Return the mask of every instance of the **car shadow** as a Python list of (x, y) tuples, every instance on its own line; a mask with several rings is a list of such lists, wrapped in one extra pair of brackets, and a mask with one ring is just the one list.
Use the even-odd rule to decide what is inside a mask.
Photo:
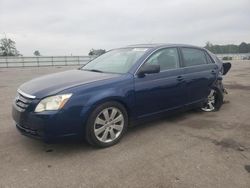
[[(64, 156), (62, 155), (68, 156), (69, 154), (80, 153), (90, 153), (100, 151), (118, 149), (122, 144), (123, 140), (121, 140), (121, 142), (114, 146), (107, 148), (100, 148), (94, 147), (86, 143), (83, 139), (81, 140), (66, 140), (51, 144), (47, 144), (39, 140), (34, 140), (26, 137), (21, 140), (23, 140), (22, 145), (28, 150), (33, 153), (42, 152), (43, 152), (48, 155), (54, 155), (54, 153), (60, 154), (60, 157)], [(190, 111), (186, 111), (188, 112), (183, 112), (170, 115), (172, 116), (157, 117), (149, 119), (145, 119), (145, 120), (134, 123), (133, 124), (132, 126), (129, 126), (128, 130), (124, 137), (130, 137), (151, 128), (155, 127), (156, 129), (160, 126), (167, 126), (171, 125), (171, 126), (175, 125), (172, 123), (179, 123), (185, 120), (192, 114), (196, 113), (198, 112)]]
[(141, 121), (137, 122), (131, 126), (128, 130), (129, 133), (130, 131), (132, 135), (134, 131), (141, 131), (141, 130), (149, 128), (153, 126), (153, 127), (162, 126), (163, 124), (170, 125), (167, 123), (179, 123), (186, 120), (189, 116), (193, 114), (197, 114), (202, 113), (202, 112), (191, 110), (190, 111), (180, 112), (176, 112), (170, 115), (164, 115), (157, 117), (145, 119)]

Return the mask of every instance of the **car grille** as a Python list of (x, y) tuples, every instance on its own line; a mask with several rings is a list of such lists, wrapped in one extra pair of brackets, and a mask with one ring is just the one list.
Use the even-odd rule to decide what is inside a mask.
[(32, 102), (33, 99), (23, 95), (22, 94), (18, 92), (16, 97), (15, 100), (15, 104), (18, 110), (22, 112), (26, 110), (31, 102)]

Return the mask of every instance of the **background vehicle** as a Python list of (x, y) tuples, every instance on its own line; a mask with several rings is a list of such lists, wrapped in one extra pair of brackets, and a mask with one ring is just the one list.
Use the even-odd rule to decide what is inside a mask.
[(147, 45), (136, 45), (112, 50), (100, 56), (78, 70), (73, 70), (44, 76), (30, 81), (20, 86), (18, 90), (18, 94), (13, 105), (13, 117), (16, 123), (17, 128), (25, 135), (49, 141), (56, 139), (70, 137), (83, 137), (91, 144), (101, 147), (107, 147), (113, 145), (119, 141), (127, 129), (129, 122), (168, 113), (172, 111), (196, 108), (200, 108), (204, 111), (215, 111), (219, 109), (223, 103), (222, 67), (213, 54), (202, 48), (188, 45), (149, 44)]

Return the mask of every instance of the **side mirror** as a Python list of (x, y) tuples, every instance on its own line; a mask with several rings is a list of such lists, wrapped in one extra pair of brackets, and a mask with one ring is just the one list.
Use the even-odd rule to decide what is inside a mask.
[(223, 75), (226, 75), (227, 73), (231, 68), (231, 63), (229, 62), (225, 62), (227, 63), (223, 63)]
[(143, 77), (146, 75), (144, 74), (148, 74), (159, 73), (160, 71), (160, 65), (151, 65), (145, 64), (147, 65), (143, 65), (139, 71), (138, 73), (138, 77)]

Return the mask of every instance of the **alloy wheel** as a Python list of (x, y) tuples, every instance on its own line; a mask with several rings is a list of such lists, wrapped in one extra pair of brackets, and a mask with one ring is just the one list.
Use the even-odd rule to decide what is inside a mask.
[(121, 111), (117, 108), (113, 107), (109, 107), (102, 110), (97, 116), (94, 123), (94, 132), (95, 136), (98, 140), (102, 142), (107, 143), (111, 142), (117, 139), (122, 132), (124, 127), (124, 117)]
[(206, 112), (210, 112), (215, 110), (216, 94), (216, 92), (213, 88), (210, 92), (209, 96), (208, 94), (207, 102), (201, 110), (205, 111)]

